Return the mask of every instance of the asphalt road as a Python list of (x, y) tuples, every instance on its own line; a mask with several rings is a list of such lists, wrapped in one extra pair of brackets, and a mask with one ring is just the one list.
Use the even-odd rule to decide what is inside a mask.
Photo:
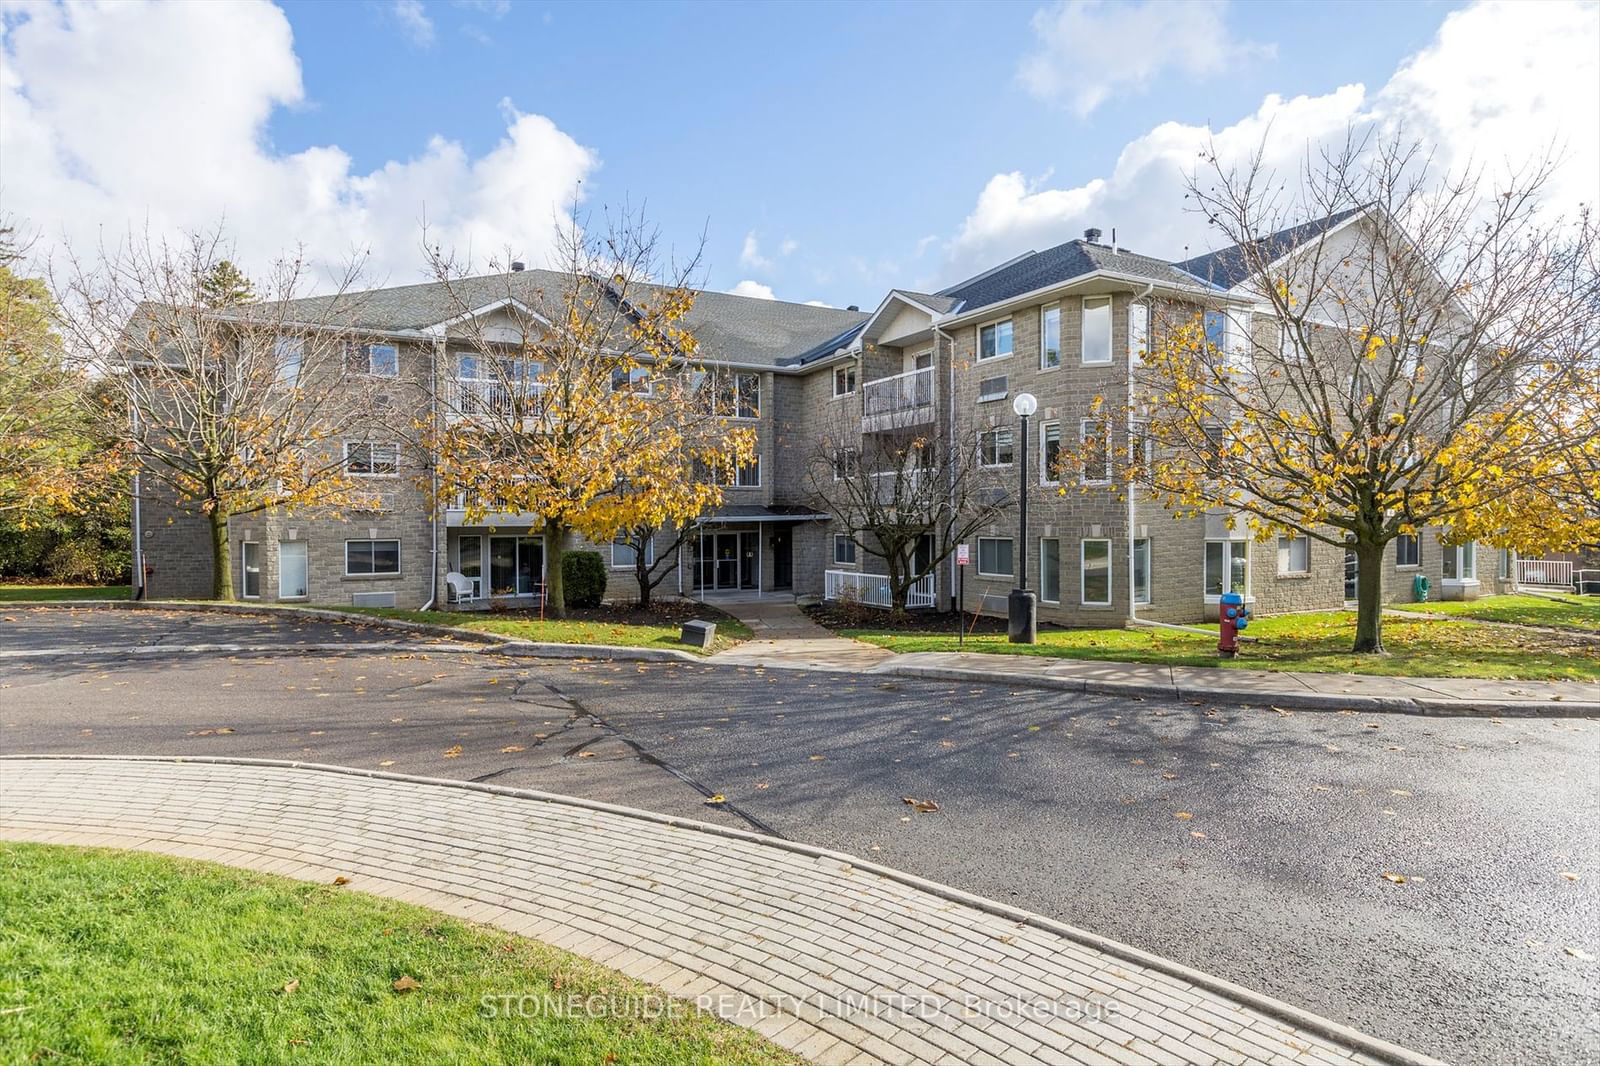
[[(18, 752), (185, 753), (295, 758), (565, 792), (770, 831), (860, 855), (1020, 905), (1168, 956), (1409, 1046), (1460, 1063), (1572, 1063), (1600, 1061), (1600, 964), (1567, 952), (1600, 956), (1600, 723), (1584, 720), (1492, 720), (1253, 710), (1220, 705), (1128, 700), (973, 685), (690, 665), (528, 662), (481, 655), (362, 652), (335, 655), (183, 656), (140, 662), (91, 654), (0, 662), (0, 751)], [(938, 812), (914, 812), (904, 797), (936, 801)], [(16, 633), (0, 625), (0, 652)]]

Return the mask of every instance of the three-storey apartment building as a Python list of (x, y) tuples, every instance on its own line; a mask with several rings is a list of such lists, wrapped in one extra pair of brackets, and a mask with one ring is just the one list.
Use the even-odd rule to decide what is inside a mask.
[[(970, 435), (980, 464), (1014, 484), (1022, 446), (1010, 400), (1025, 391), (1039, 401), (1030, 436), (1030, 515), (1025, 542), (1013, 508), (971, 537), (962, 608), (999, 614), (1024, 562), (1044, 622), (1099, 626), (1131, 618), (1182, 623), (1213, 616), (1223, 591), (1242, 591), (1262, 613), (1338, 607), (1355, 595), (1346, 552), (1300, 536), (1258, 543), (1222, 509), (1182, 518), (1120, 484), (1106, 464), (1087, 463), (1063, 485), (1053, 456), (1091, 439), (1107, 447), (1137, 446), (1107, 415), (1135, 406), (1135, 367), (1157, 320), (1204, 312), (1224, 344), (1238, 343), (1250, 329), (1255, 299), (1227, 274), (1227, 251), (1178, 264), (1130, 252), (1089, 231), (1082, 238), (1017, 258), (935, 293), (892, 289), (871, 313), (700, 292), (684, 325), (698, 340), (696, 359), (721, 380), (728, 407), (718, 415), (757, 431), (757, 457), (729, 480), (723, 501), (677, 551), (658, 596), (816, 598), (874, 564), (808, 488), (820, 436), (845, 424), (862, 436), (914, 428), (933, 436)], [(370, 504), (338, 515), (267, 512), (230, 522), (229, 548), (239, 596), (267, 601), (475, 607), (535, 602), (544, 580), (541, 516), (469, 509), (461, 501), (430, 509), (425, 484), (430, 458), (389, 438), (341, 441), (350, 474), (371, 483)], [(463, 417), (500, 401), (506, 375), (487, 373), (481, 348), (465, 343), (460, 308), (465, 300), (480, 336), (492, 335), (518, 289), (558, 286), (561, 277), (537, 270), (364, 293), (345, 372), (421, 399), (440, 417)], [(204, 596), (209, 590), (209, 547), (202, 525), (152, 498), (140, 501), (139, 563), (156, 567), (160, 596)], [(1397, 543), (1384, 577), (1387, 599), (1410, 599), (1413, 575), (1425, 574), (1448, 596), (1470, 596), (1511, 576), (1506, 560), (1479, 557), (1472, 545), (1445, 546), (1428, 530)], [(635, 596), (632, 548), (623, 544), (574, 545), (598, 551), (608, 567), (608, 598)], [(953, 605), (958, 584), (954, 555), (926, 583), (923, 605)], [(1287, 245), (1334, 236), (1325, 225), (1282, 236)], [(466, 578), (465, 596), (451, 590), (450, 574)]]

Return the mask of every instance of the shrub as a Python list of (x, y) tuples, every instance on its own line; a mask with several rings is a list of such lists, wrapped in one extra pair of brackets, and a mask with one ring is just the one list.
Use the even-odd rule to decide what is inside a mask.
[(592, 551), (571, 551), (563, 554), (562, 573), (566, 605), (570, 607), (589, 608), (600, 606), (604, 595), (607, 581), (606, 569), (599, 553)]

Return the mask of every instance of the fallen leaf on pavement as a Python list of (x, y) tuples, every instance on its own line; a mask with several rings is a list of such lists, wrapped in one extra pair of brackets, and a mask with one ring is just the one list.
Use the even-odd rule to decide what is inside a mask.
[(1206, 835), (1203, 831), (1190, 831), (1191, 837), (1202, 839), (1206, 839)]
[(390, 759), (388, 760), (384, 760), (379, 763), (380, 766), (390, 766), (395, 764), (395, 760)]
[(513, 753), (525, 751), (525, 746), (513, 745), (508, 745), (500, 749), (500, 753)]
[(595, 752), (587, 750), (578, 753), (577, 757), (582, 758), (592, 758), (596, 756)]
[(1558, 875), (1562, 878), (1571, 881), (1577, 881), (1581, 878), (1577, 873), (1570, 871), (1563, 871)]
[(392, 986), (395, 991), (402, 992), (413, 990), (420, 987), (420, 983), (409, 975), (404, 975), (392, 983)]
[(910, 806), (916, 811), (924, 813), (935, 812), (940, 810), (940, 806), (934, 801), (930, 799), (919, 799), (911, 797), (903, 797), (903, 803)]
[(1400, 796), (1409, 796), (1413, 795), (1412, 791), (1400, 789), (1390, 789), (1389, 791), (1391, 795)]
[(342, 886), (350, 883), (350, 879), (348, 877), (340, 875), (342, 876), (336, 876), (331, 883), (336, 886)]
[(443, 757), (448, 758), (458, 758), (462, 753), (463, 748), (459, 744), (453, 746), (442, 753)]
[(1180, 820), (1192, 820), (1193, 816), (1192, 812), (1182, 811), (1175, 812), (1174, 817)]
[(1581, 949), (1569, 946), (1564, 948), (1565, 953), (1582, 961), (1595, 961), (1595, 956)]
[(767, 782), (758, 782), (754, 787), (758, 790), (766, 790), (770, 788), (770, 784)]
[(724, 794), (716, 793), (709, 797), (704, 801), (706, 805), (720, 805), (726, 803), (726, 798)]
[(1391, 872), (1385, 872), (1381, 875), (1383, 879), (1396, 884), (1402, 884), (1407, 883), (1407, 878), (1403, 875)]

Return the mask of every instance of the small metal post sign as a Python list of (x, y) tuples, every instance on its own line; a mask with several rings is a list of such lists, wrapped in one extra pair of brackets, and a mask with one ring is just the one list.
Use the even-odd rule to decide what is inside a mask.
[(956, 560), (958, 567), (958, 588), (956, 617), (958, 628), (958, 647), (964, 647), (964, 624), (963, 620), (964, 604), (964, 586), (965, 570), (970, 561), (970, 549), (968, 544), (958, 544), (956, 551)]

